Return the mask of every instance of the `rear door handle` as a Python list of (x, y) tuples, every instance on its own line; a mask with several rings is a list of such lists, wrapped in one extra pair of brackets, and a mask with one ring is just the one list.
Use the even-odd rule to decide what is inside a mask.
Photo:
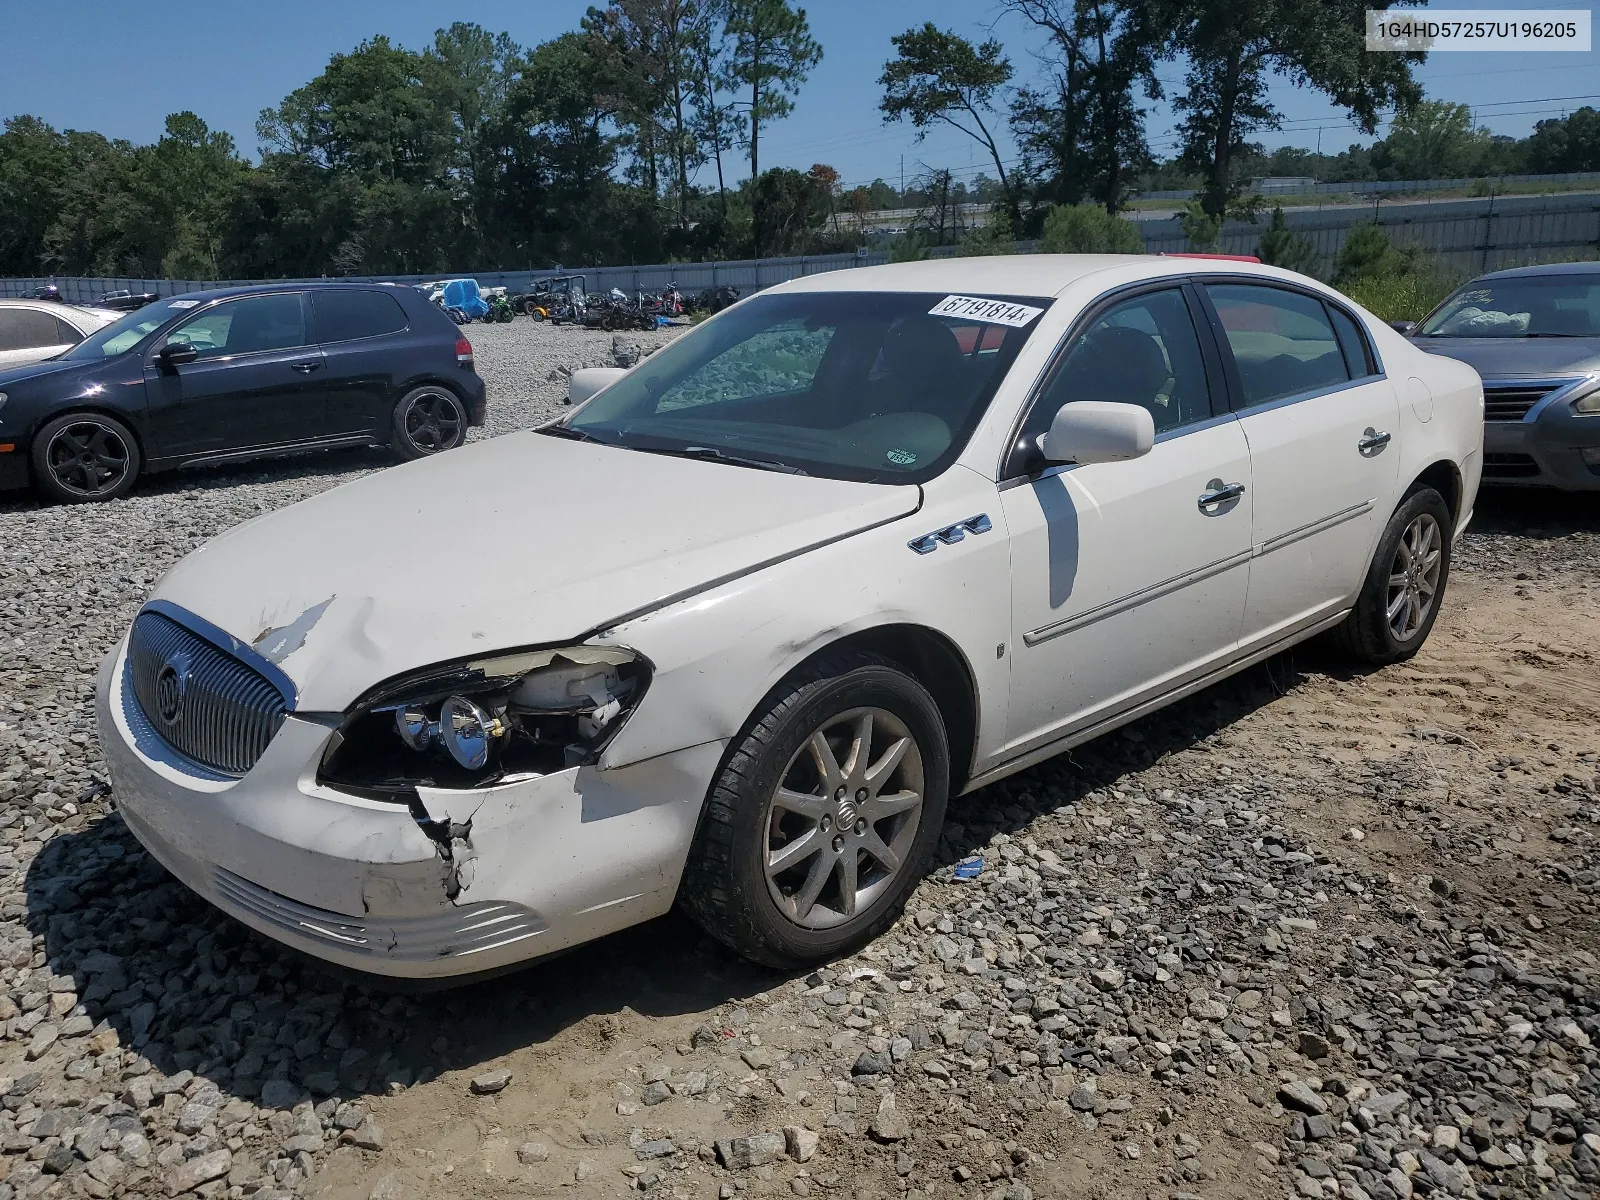
[(1392, 439), (1392, 435), (1385, 431), (1379, 431), (1370, 426), (1365, 429), (1361, 438), (1358, 443), (1358, 449), (1362, 454), (1369, 455), (1380, 453), (1389, 443)]
[(291, 364), (294, 370), (304, 374), (308, 374), (318, 368), (322, 364), (317, 360), (307, 360)]
[(1208, 490), (1198, 497), (1198, 506), (1202, 513), (1216, 506), (1237, 500), (1245, 494), (1245, 484), (1237, 483), (1224, 484), (1220, 478), (1209, 481), (1207, 485)]

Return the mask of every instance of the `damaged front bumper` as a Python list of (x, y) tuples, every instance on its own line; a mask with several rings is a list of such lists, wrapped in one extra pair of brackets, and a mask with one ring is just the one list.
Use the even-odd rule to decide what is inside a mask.
[(418, 789), (426, 823), (404, 806), (355, 796), (317, 783), (317, 769), (333, 729), (291, 713), (250, 773), (238, 779), (215, 775), (173, 752), (144, 722), (124, 672), (125, 643), (105, 659), (98, 678), (97, 719), (117, 805), (131, 831), (154, 857), (191, 889), (247, 926), (307, 953), (355, 970), (414, 979), (476, 974), (554, 952), (662, 914), (671, 907), (701, 807), (726, 743), (709, 742), (615, 770), (578, 767), (502, 786), (468, 791)]

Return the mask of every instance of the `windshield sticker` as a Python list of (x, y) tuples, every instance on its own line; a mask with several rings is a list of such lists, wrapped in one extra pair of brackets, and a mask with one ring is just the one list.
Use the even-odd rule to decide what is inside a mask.
[(169, 302), (169, 308), (184, 309), (196, 307), (200, 302), (196, 300), (173, 300)]
[(917, 456), (912, 452), (899, 448), (888, 450), (886, 456), (890, 462), (900, 466), (908, 466), (917, 462)]
[(989, 299), (956, 295), (949, 295), (942, 300), (929, 311), (929, 315), (945, 317), (960, 318), (1015, 327), (1025, 326), (1045, 311), (1040, 308)]

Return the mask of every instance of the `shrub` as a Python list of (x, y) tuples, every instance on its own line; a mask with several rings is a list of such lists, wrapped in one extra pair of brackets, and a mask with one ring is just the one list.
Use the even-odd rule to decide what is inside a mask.
[(990, 210), (983, 225), (973, 229), (962, 238), (954, 252), (954, 256), (961, 257), (1014, 254), (1016, 251), (1010, 217), (1002, 206), (996, 204)]
[(1274, 209), (1268, 229), (1260, 236), (1257, 253), (1262, 262), (1311, 276), (1319, 275), (1320, 256), (1309, 238), (1289, 232), (1282, 206), (1278, 205)]
[(931, 244), (917, 232), (908, 231), (893, 238), (888, 245), (889, 261), (895, 263), (918, 261), (930, 258)]
[(1145, 254), (1144, 238), (1132, 222), (1106, 212), (1103, 207), (1091, 204), (1053, 206), (1045, 217), (1040, 245), (1041, 253), (1116, 253)]
[(1384, 321), (1420, 320), (1462, 281), (1442, 271), (1425, 269), (1401, 274), (1383, 274), (1366, 276), (1343, 288), (1346, 295)]
[(1184, 212), (1179, 219), (1180, 226), (1189, 244), (1189, 249), (1194, 252), (1213, 252), (1218, 248), (1223, 222), (1222, 217), (1209, 214), (1205, 211), (1200, 200), (1196, 198), (1188, 201)]

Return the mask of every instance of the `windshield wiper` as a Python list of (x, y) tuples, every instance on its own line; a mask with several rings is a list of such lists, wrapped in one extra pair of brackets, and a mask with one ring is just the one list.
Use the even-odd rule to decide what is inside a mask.
[(1593, 337), (1597, 335), (1585, 334), (1557, 332), (1534, 332), (1523, 335), (1527, 339), (1540, 338), (1576, 338)]
[(678, 448), (657, 448), (635, 447), (649, 453), (716, 461), (738, 466), (803, 476), (809, 474), (803, 469), (781, 461), (734, 455), (715, 447), (697, 445)]
[(546, 435), (611, 446), (616, 444), (605, 439), (600, 438), (582, 429), (570, 426), (550, 425), (537, 431)]

